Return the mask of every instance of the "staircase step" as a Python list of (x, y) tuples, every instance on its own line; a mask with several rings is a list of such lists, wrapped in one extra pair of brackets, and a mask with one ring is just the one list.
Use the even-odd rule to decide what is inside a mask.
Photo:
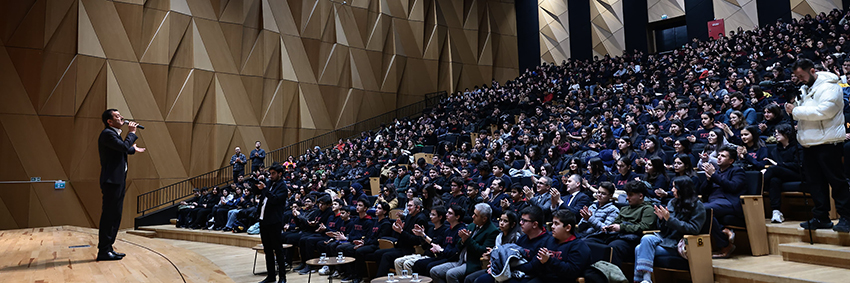
[(155, 225), (153, 226), (142, 226), (137, 229), (142, 230), (155, 232), (157, 238), (192, 241), (227, 245), (245, 247), (252, 247), (261, 243), (260, 235), (249, 235), (245, 233), (235, 233), (219, 231), (199, 230), (177, 228), (173, 225)]
[(713, 264), (715, 277), (715, 282), (787, 282), (791, 283), (814, 282), (847, 282), (850, 277), (850, 270), (841, 268), (788, 261), (784, 261), (781, 255), (770, 255), (757, 257), (745, 256), (738, 256), (728, 259), (717, 259), (713, 260)]
[(176, 225), (178, 220), (179, 219), (173, 218), (171, 220), (170, 218), (170, 223), (174, 225)]
[[(842, 233), (836, 232), (831, 229), (820, 229), (818, 230), (812, 230), (811, 237), (814, 243), (829, 244), (839, 246), (843, 246), (850, 247), (850, 233)], [(801, 228), (799, 228), (801, 235), (801, 242), (806, 242), (807, 244), (810, 240), (809, 231)], [(833, 221), (834, 225), (838, 221)]]
[(791, 261), (844, 268), (850, 269), (850, 247), (816, 243), (815, 244), (803, 243), (786, 243), (779, 245), (784, 260)]
[(155, 238), (157, 234), (155, 231), (139, 230), (127, 230), (126, 233), (139, 236), (150, 238)]

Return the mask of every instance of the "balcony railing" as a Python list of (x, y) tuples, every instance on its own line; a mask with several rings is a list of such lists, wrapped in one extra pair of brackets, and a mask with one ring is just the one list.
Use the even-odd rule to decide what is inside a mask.
[[(336, 144), (339, 139), (357, 138), (364, 131), (377, 129), (383, 124), (388, 124), (397, 118), (414, 117), (422, 114), (424, 110), (431, 108), (439, 104), (441, 100), (447, 96), (446, 91), (426, 94), (424, 100), (402, 107), (356, 123), (268, 152), (265, 160), (266, 166), (276, 162), (283, 162), (290, 155), (297, 156), (316, 146), (326, 148)], [(146, 193), (140, 194), (137, 198), (137, 212), (143, 215), (148, 212), (176, 204), (192, 196), (194, 188), (198, 188), (229, 185), (233, 180), (232, 165), (229, 165)], [(244, 168), (251, 169), (250, 158)]]

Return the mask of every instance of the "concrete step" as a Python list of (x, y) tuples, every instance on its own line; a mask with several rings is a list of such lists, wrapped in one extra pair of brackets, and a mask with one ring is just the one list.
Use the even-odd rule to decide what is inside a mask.
[(157, 234), (155, 231), (141, 230), (127, 230), (129, 231), (125, 231), (129, 234), (145, 237), (150, 238), (155, 238)]
[(789, 261), (783, 260), (782, 256), (776, 255), (754, 257), (750, 256), (738, 256), (728, 259), (717, 259), (713, 260), (713, 264), (715, 277), (715, 282), (786, 282), (790, 283), (815, 282), (847, 282), (850, 277), (850, 270), (842, 268)]
[(841, 246), (829, 244), (822, 244), (818, 243), (812, 244), (802, 243), (790, 243), (780, 244), (779, 247), (784, 260), (798, 262), (836, 267), (850, 269), (850, 247)]

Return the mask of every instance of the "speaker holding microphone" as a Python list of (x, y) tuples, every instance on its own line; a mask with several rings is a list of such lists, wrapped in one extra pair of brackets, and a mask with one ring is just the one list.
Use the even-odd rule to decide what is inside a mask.
[[(139, 124), (138, 123), (136, 127), (140, 129), (145, 129), (145, 127)], [(126, 120), (125, 119), (123, 124), (125, 125), (129, 124), (130, 121)]]

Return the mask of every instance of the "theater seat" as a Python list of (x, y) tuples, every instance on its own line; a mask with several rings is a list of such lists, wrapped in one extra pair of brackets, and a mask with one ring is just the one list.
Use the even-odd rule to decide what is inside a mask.
[(733, 216), (725, 216), (718, 220), (728, 228), (733, 230), (737, 233), (745, 233), (749, 242), (752, 255), (757, 256), (765, 255), (769, 254), (769, 248), (767, 240), (767, 234), (765, 222), (765, 216), (762, 190), (763, 184), (762, 175), (760, 171), (746, 171), (745, 192), (740, 197), (744, 214), (744, 218)]

